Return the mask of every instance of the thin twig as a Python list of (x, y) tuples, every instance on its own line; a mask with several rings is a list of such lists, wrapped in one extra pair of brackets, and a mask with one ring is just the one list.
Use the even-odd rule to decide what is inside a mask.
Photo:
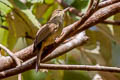
[(8, 53), (10, 57), (11, 57), (15, 60), (16, 64), (21, 64), (20, 60), (14, 55), (15, 54), (11, 52), (11, 51), (1, 44), (0, 45), (0, 46), (4, 51)]
[(94, 1), (95, 0), (90, 0), (90, 3), (89, 3), (87, 11), (91, 8)]
[[(91, 7), (90, 8), (82, 18), (81, 21), (81, 26), (92, 14), (96, 11), (99, 1), (101, 0), (94, 0), (94, 1)], [(79, 24), (79, 26), (80, 26), (80, 25)]]
[[(38, 67), (41, 69), (45, 69), (56, 70), (78, 70), (93, 71), (98, 71), (113, 72), (120, 73), (120, 68), (114, 67), (99, 66), (94, 65), (96, 66), (86, 65), (65, 65), (51, 64), (44, 64), (40, 63), (42, 64)], [(25, 68), (23, 67), (25, 67), (23, 63), (23, 66), (19, 66), (15, 68), (5, 71), (4, 70), (4, 75), (3, 72), (0, 72), (0, 79), (6, 78), (6, 75), (8, 77), (16, 74), (24, 72)], [(35, 56), (34, 59), (33, 57), (30, 61), (29, 59), (29, 65), (25, 66), (27, 67), (27, 70), (34, 69), (34, 64), (33, 64), (36, 58)], [(30, 65), (33, 67), (28, 66)]]
[[(112, 15), (120, 12), (119, 8), (120, 8), (120, 5), (119, 4), (120, 2), (117, 3), (115, 3), (109, 6), (106, 6), (106, 8), (102, 8), (95, 12), (94, 15), (91, 16), (87, 21), (85, 21), (85, 23), (79, 28), (79, 30), (76, 31), (75, 32), (74, 34), (80, 33), (78, 33), (89, 28), (89, 27), (91, 27), (92, 25), (94, 25), (105, 20), (106, 18), (108, 18), (108, 15), (110, 17)], [(103, 16), (107, 14), (107, 16)], [(108, 14), (108, 13), (111, 13), (111, 14)], [(116, 10), (118, 11), (116, 12)], [(103, 15), (102, 17), (101, 15)], [(99, 17), (99, 20), (98, 20)], [(115, 5), (113, 6), (113, 5)], [(108, 12), (106, 13), (106, 12)], [(90, 21), (91, 21), (91, 22)], [(95, 22), (94, 22), (95, 21)]]
[[(113, 4), (117, 2), (119, 2), (119, 0), (106, 0), (108, 1), (101, 2), (98, 4), (98, 8), (96, 9), (99, 9), (106, 6)], [(74, 14), (80, 17), (81, 17), (85, 14), (83, 13), (82, 13), (78, 10), (75, 8), (71, 6), (70, 7), (69, 11)], [(100, 22), (103, 23), (108, 24), (119, 25), (120, 24), (119, 21), (112, 21), (107, 20)], [(68, 3), (67, 5), (63, 0), (55, 0), (64, 7), (69, 7)], [(89, 10), (93, 3), (93, 0), (91, 0), (87, 11)], [(82, 15), (81, 16), (81, 14), (82, 14)]]
[(86, 65), (65, 65), (51, 64), (43, 64), (39, 67), (41, 68), (42, 66), (43, 69), (47, 69), (58, 70), (80, 70), (93, 71), (102, 71), (111, 72), (115, 72), (120, 73), (120, 68), (116, 67), (110, 67), (102, 66), (98, 66), (94, 65), (96, 66)]
[[(15, 54), (11, 52), (11, 51), (1, 44), (0, 43), (0, 48), (1, 48), (6, 52), (8, 53), (11, 58), (12, 56), (12, 58), (16, 63), (18, 66), (21, 66), (21, 60), (14, 55)], [(21, 78), (21, 74), (18, 75), (18, 80), (23, 80)]]
[[(81, 17), (85, 14), (80, 12), (80, 11), (73, 7), (67, 4), (62, 0), (55, 0), (64, 7), (67, 8), (65, 7), (70, 7), (69, 11), (72, 13), (73, 13), (78, 16)], [(99, 9), (106, 6), (113, 4), (117, 2), (119, 2), (119, 0), (106, 0), (108, 1), (100, 2), (100, 4), (99, 4), (97, 9)], [(92, 0), (91, 3), (92, 5)], [(90, 6), (91, 6), (91, 5), (90, 4)]]
[[(23, 61), (25, 61), (37, 55), (34, 53), (33, 52), (33, 44), (29, 46), (13, 54)], [(12, 67), (15, 67), (16, 66), (15, 61), (9, 56), (5, 56), (7, 57), (3, 56), (1, 57), (0, 58), (0, 71), (3, 71)]]
[[(98, 11), (93, 14), (85, 23), (84, 25), (86, 27), (82, 29), (84, 30), (87, 29), (92, 26), (98, 23), (99, 22), (100, 22), (113, 15), (114, 14), (118, 13), (119, 11), (120, 13), (120, 2), (113, 4), (109, 6), (102, 8)], [(23, 60), (27, 60), (36, 55), (33, 53), (32, 54), (33, 50), (33, 45), (30, 46), (16, 53), (17, 57), (18, 57)], [(11, 64), (12, 65), (15, 63), (11, 62), (11, 58), (7, 57), (8, 58), (4, 57), (6, 58), (0, 58), (1, 66), (0, 65), (0, 70), (4, 70), (8, 68), (11, 68)], [(34, 67), (31, 66), (34, 65), (35, 61), (34, 60), (30, 62), (32, 63), (27, 65), (29, 67), (24, 66), (20, 66), (19, 71), (17, 68), (17, 71), (12, 73), (13, 72), (8, 72), (11, 73), (6, 75), (10, 75), (15, 73), (19, 73), (23, 71), (25, 71)], [(72, 24), (75, 24), (72, 26), (79, 26), (79, 25), (78, 21)], [(68, 33), (68, 34), (72, 32), (74, 30), (72, 29), (71, 31), (71, 29), (68, 31), (65, 32)], [(5, 75), (4, 77), (6, 77)], [(83, 28), (83, 25), (82, 26)]]
[(102, 8), (109, 5), (119, 2), (120, 0), (107, 0), (103, 2), (102, 2), (98, 5), (98, 9), (101, 8)]
[(75, 39), (72, 39), (72, 40), (68, 42), (63, 45), (62, 45), (57, 48), (51, 53), (49, 55), (42, 59), (42, 62), (45, 62), (57, 57), (62, 55), (69, 51), (78, 46), (82, 46), (88, 39), (88, 38), (85, 33), (86, 32), (82, 32), (80, 33), (73, 38)]
[[(69, 42), (62, 45), (56, 49), (55, 48), (55, 52), (54, 50), (50, 55), (47, 56), (49, 57), (45, 57), (41, 62), (49, 61), (49, 60), (64, 54), (65, 52), (69, 51), (75, 47), (82, 45), (83, 45), (83, 43), (87, 41), (88, 38), (85, 34), (85, 32), (81, 32), (80, 34), (76, 36), (73, 40), (69, 41)], [(31, 60), (24, 63), (23, 63), (22, 67), (21, 65), (20, 68), (21, 68), (20, 70), (19, 67), (17, 67), (13, 69), (17, 69), (17, 71), (20, 71), (20, 73), (22, 68), (24, 70), (28, 70), (28, 66), (27, 68), (28, 64), (30, 67), (31, 63), (33, 66), (34, 63), (33, 62), (37, 61), (35, 60), (36, 58), (35, 56), (34, 60), (36, 61), (31, 61)], [(15, 71), (12, 69), (8, 70), (10, 69), (3, 71), (0, 73), (0, 75), (6, 76), (7, 78), (7, 75), (10, 75), (14, 73)]]
[(105, 20), (103, 21), (102, 22), (102, 23), (107, 24), (118, 25), (120, 25), (120, 21), (116, 21), (110, 20)]
[(6, 30), (8, 30), (8, 27), (1, 25), (0, 24), (0, 28), (2, 28)]
[[(56, 41), (56, 42), (60, 43), (61, 41), (63, 41), (63, 39), (65, 40), (69, 34), (73, 34), (71, 36), (75, 35), (74, 33), (76, 33), (75, 30), (77, 30), (82, 24), (84, 24), (85, 21), (94, 13), (94, 11), (96, 11), (99, 2), (99, 0), (95, 0), (91, 8), (89, 9), (83, 17), (81, 18), (82, 19), (76, 22), (76, 23), (74, 23), (71, 25), (69, 26), (69, 28), (68, 27), (64, 29), (63, 28), (62, 34), (58, 40), (58, 41)], [(74, 25), (74, 26), (73, 25)], [(68, 30), (67, 29), (68, 29)], [(66, 30), (67, 30), (67, 31)], [(67, 32), (68, 31), (68, 32)], [(70, 33), (71, 32), (71, 33)]]
[(62, 0), (56, 0), (60, 5), (61, 3), (64, 8), (69, 7), (70, 7), (69, 11), (72, 13), (75, 13), (73, 14), (80, 16), (81, 18), (84, 14), (80, 12), (80, 11), (73, 7), (67, 4)]
[(25, 38), (27, 38), (32, 40), (36, 39), (34, 38), (28, 34), (28, 32), (25, 33)]

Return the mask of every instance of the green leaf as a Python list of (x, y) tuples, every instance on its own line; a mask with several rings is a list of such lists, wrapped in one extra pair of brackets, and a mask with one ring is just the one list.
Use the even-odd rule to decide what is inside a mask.
[[(3, 45), (7, 46), (8, 33), (9, 33), (8, 30), (5, 29), (0, 27), (0, 43), (2, 43)], [(6, 21), (2, 22), (2, 25), (7, 25)], [(1, 25), (1, 24), (0, 24)]]
[[(111, 39), (110, 41), (109, 37), (106, 36), (103, 32), (100, 31), (97, 33), (97, 37), (96, 37), (99, 42), (100, 46), (100, 53), (103, 58), (104, 59), (106, 64), (109, 65), (110, 61), (112, 57), (111, 46), (112, 48), (111, 43)], [(102, 26), (105, 27), (107, 28), (107, 26)]]
[(33, 12), (35, 15), (37, 19), (41, 19), (41, 18), (49, 8), (50, 6), (51, 5), (41, 4), (35, 4), (33, 8)]
[(14, 10), (10, 13), (7, 15), (7, 21), (9, 25), (9, 29), (10, 33), (9, 31), (8, 41), (8, 45), (10, 49), (13, 49), (15, 45), (18, 38), (21, 37), (25, 37), (27, 35), (31, 36), (33, 39), (36, 35), (37, 30), (40, 26), (40, 24), (32, 13), (31, 10), (28, 9), (24, 4), (17, 0), (9, 0), (12, 4), (14, 6)]
[(114, 42), (112, 42), (112, 62), (114, 66), (120, 67), (120, 45), (119, 45)]
[(15, 52), (20, 50), (28, 46), (27, 45), (25, 38), (20, 37), (20, 39), (19, 37), (14, 47), (13, 51)]
[(44, 24), (47, 22), (51, 15), (54, 9), (55, 10), (56, 9), (58, 5), (57, 4), (53, 4), (55, 5), (50, 6), (47, 10), (42, 17), (43, 19), (41, 23)]
[(50, 4), (51, 4), (55, 1), (53, 0), (45, 0), (45, 3)]
[(17, 0), (13, 0), (15, 1), (13, 2), (10, 0), (12, 4), (13, 4), (15, 8), (25, 14), (26, 15), (22, 15), (22, 16), (26, 16), (32, 23), (34, 26), (35, 27), (39, 28), (41, 25), (37, 20), (35, 16), (32, 14), (31, 10), (26, 7), (23, 3)]
[(74, 3), (71, 4), (72, 6), (80, 10), (81, 10), (85, 11), (87, 7), (89, 0), (75, 0)]
[(69, 5), (70, 5), (76, 0), (65, 0), (63, 1)]
[(39, 72), (41, 71), (37, 72), (34, 70), (30, 70), (25, 72), (21, 75), (23, 75), (23, 79), (26, 80), (45, 80), (46, 76), (47, 75), (43, 72)]
[[(120, 67), (120, 60), (119, 62), (120, 58), (120, 53), (119, 55), (120, 49), (120, 44), (116, 43), (117, 42), (112, 42), (112, 62), (114, 66)], [(112, 25), (112, 33), (115, 39), (119, 42), (120, 42), (120, 29), (119, 25)], [(119, 20), (120, 18), (120, 13), (118, 14), (117, 14), (114, 16), (113, 16), (112, 20)]]
[(7, 45), (8, 31), (2, 28), (0, 28), (0, 43), (4, 45)]
[(85, 48), (92, 50), (93, 49), (96, 47), (97, 37), (96, 39), (97, 35), (97, 31), (91, 30), (86, 30), (86, 33), (89, 38), (90, 38), (87, 43), (86, 45), (85, 43)]
[(43, 0), (27, 0), (28, 2), (33, 3), (43, 3), (45, 1)]
[(100, 32), (101, 32), (107, 37), (111, 40), (114, 41), (118, 42), (112, 34), (112, 32), (109, 26), (110, 25), (102, 24), (98, 24), (97, 27)]
[(87, 72), (83, 71), (64, 71), (64, 75), (63, 80), (91, 80), (91, 78), (89, 77)]
[(0, 11), (5, 15), (9, 13), (12, 9), (12, 5), (7, 1), (9, 0), (0, 0)]
[[(111, 50), (111, 46), (112, 48), (111, 43), (111, 39), (110, 41), (109, 37), (107, 37), (104, 33), (100, 31), (101, 30), (97, 28), (97, 29), (93, 31), (91, 30), (87, 30), (87, 35), (90, 39), (89, 41), (88, 39), (87, 45), (86, 43), (85, 48), (90, 49), (88, 50), (93, 50), (94, 49), (98, 46), (99, 48), (99, 52), (96, 54), (100, 55), (98, 57), (100, 58), (97, 58), (101, 60), (98, 62), (101, 62), (103, 64), (105, 64), (106, 62), (107, 66), (110, 62), (112, 56), (110, 55), (112, 55)], [(106, 31), (107, 29), (107, 34), (110, 33), (109, 27), (108, 29), (107, 26), (103, 25), (97, 25), (97, 27), (106, 27), (102, 29)], [(103, 58), (100, 57), (101, 55), (102, 57)], [(99, 45), (96, 44), (98, 43)], [(97, 59), (96, 61), (98, 61)]]
[(17, 15), (14, 11), (12, 14), (8, 14), (7, 19), (7, 21), (9, 25), (9, 29), (8, 42), (8, 47), (11, 49), (13, 49), (15, 45), (18, 38), (21, 37), (26, 37), (24, 36), (29, 35), (33, 37), (35, 36), (35, 30), (34, 32), (35, 29), (31, 26), (29, 25), (31, 24), (27, 24), (25, 20), (18, 14)]
[(47, 74), (46, 79), (44, 80), (63, 80), (64, 72), (63, 70), (50, 70)]
[[(2, 23), (2, 17), (0, 16), (0, 27)], [(1, 15), (1, 14), (0, 14)]]
[(12, 8), (13, 8), (12, 4), (8, 1), (10, 0), (0, 0), (0, 2), (7, 6), (7, 7)]
[[(120, 26), (118, 25), (113, 25), (113, 34), (114, 38), (120, 42)], [(116, 20), (114, 21), (119, 20), (120, 20), (120, 13), (116, 14), (113, 18), (113, 20)]]

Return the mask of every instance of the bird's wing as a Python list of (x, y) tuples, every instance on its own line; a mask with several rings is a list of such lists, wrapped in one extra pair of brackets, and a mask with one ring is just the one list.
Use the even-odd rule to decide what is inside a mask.
[(34, 42), (34, 48), (36, 48), (39, 43), (43, 41), (47, 36), (48, 38), (48, 34), (49, 36), (51, 32), (48, 26), (50, 25), (46, 24), (42, 27), (41, 27), (37, 33), (36, 38)]

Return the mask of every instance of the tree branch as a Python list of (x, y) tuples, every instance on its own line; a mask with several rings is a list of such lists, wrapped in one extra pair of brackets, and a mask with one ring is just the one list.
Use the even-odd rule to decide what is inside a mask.
[[(28, 47), (21, 50), (15, 53), (15, 57), (16, 56), (20, 59), (24, 61), (25, 61), (35, 56), (37, 54), (32, 53), (33, 49), (33, 45), (32, 45), (28, 46)], [(15, 62), (13, 61), (11, 57), (7, 56), (7, 57), (2, 56), (0, 59), (0, 71), (4, 71), (3, 70), (11, 68), (16, 66)]]
[(8, 27), (1, 25), (0, 24), (0, 28), (2, 28), (6, 30), (8, 30)]
[[(107, 18), (113, 15), (112, 15), (117, 13), (120, 12), (120, 2), (118, 2), (111, 5), (100, 9), (93, 14), (89, 19), (85, 21), (85, 23), (79, 28), (78, 32), (85, 30), (92, 26), (104, 20)], [(20, 51), (15, 54), (18, 58), (20, 58), (20, 59), (24, 60), (24, 61), (31, 58), (31, 57), (35, 56), (36, 54), (32, 53), (33, 50), (33, 46), (32, 45)], [(12, 68), (14, 64), (14, 63), (10, 57), (2, 57), (0, 58), (0, 64), (2, 64), (0, 65), (0, 71), (6, 70), (5, 69)], [(65, 34), (69, 34), (72, 33), (75, 29), (76, 26), (79, 26), (80, 23), (79, 22), (81, 21), (78, 21), (70, 25), (70, 27), (67, 28), (70, 28), (68, 31), (66, 31), (66, 33), (64, 33), (66, 36), (63, 37), (63, 38), (61, 38), (61, 41), (64, 40), (64, 38), (66, 39), (66, 36), (69, 36)], [(19, 73), (20, 71), (24, 71), (25, 69), (27, 70), (28, 69), (30, 68), (31, 69), (31, 64), (33, 65), (34, 64), (34, 59), (33, 62), (31, 62), (31, 64), (28, 65), (26, 65), (29, 66), (28, 68), (25, 68), (25, 66), (20, 68), (20, 71), (16, 72)], [(17, 68), (17, 67), (16, 68)]]
[[(51, 64), (42, 64), (41, 62), (41, 66), (40, 64), (39, 69), (43, 69), (58, 70), (78, 70), (93, 71), (102, 71), (111, 72), (115, 72), (120, 73), (120, 68), (115, 67), (111, 67), (99, 66), (83, 65), (65, 65)], [(14, 68), (4, 72), (5, 73), (1, 72), (0, 73), (0, 79), (6, 78), (6, 75), (8, 77), (16, 74), (24, 72), (24, 70), (25, 68), (20, 66), (15, 68)], [(34, 69), (34, 63), (33, 65), (34, 62), (32, 61), (36, 61), (34, 59), (36, 58), (32, 58), (31, 61), (28, 61), (32, 63), (28, 64), (31, 66), (27, 66), (27, 70)]]
[(60, 5), (61, 3), (64, 8), (69, 7), (70, 7), (69, 11), (72, 13), (74, 13), (74, 14), (79, 16), (83, 16), (84, 14), (80, 12), (80, 11), (73, 7), (68, 5), (69, 4), (67, 4), (62, 0), (56, 0)]
[(90, 9), (93, 4), (94, 0), (90, 0), (90, 3), (89, 3), (87, 11)]
[[(69, 34), (75, 34), (87, 29), (92, 26), (104, 20), (112, 15), (120, 12), (120, 8), (119, 10), (120, 6), (120, 4), (119, 6), (120, 2), (116, 3), (115, 3), (109, 6), (107, 6), (103, 8), (100, 9), (93, 14), (89, 19), (84, 22), (84, 23), (85, 24), (81, 23), (81, 20), (77, 21), (70, 26), (66, 28), (70, 29), (66, 31), (67, 30), (63, 30), (63, 35), (59, 38), (58, 42), (61, 42), (67, 38)], [(79, 30), (76, 29), (80, 28), (79, 29)], [(83, 24), (82, 26), (80, 25)]]
[[(73, 13), (78, 16), (81, 17), (85, 14), (80, 12), (80, 11), (73, 7), (68, 5), (69, 4), (67, 4), (62, 0), (55, 0), (65, 8), (68, 7), (70, 7), (69, 11), (72, 13)], [(98, 9), (99, 9), (106, 6), (110, 5), (114, 3), (119, 2), (119, 0), (106, 0), (108, 1), (100, 2), (100, 3), (97, 8)], [(92, 6), (93, 0), (92, 0), (90, 5), (89, 5), (88, 9)]]
[[(98, 4), (97, 9), (107, 6), (114, 3), (119, 2), (119, 0), (109, 0), (102, 2)], [(78, 10), (75, 8), (71, 6), (70, 7), (69, 11), (74, 14), (80, 17), (81, 17), (85, 14), (83, 13), (82, 13)], [(116, 21), (104, 20), (106, 21), (102, 21), (101, 23), (108, 24), (116, 25), (120, 25), (120, 21)], [(67, 5), (63, 0), (55, 0), (64, 7), (69, 7), (68, 3)], [(91, 0), (87, 11), (89, 12), (89, 11), (92, 6), (94, 1), (92, 0)]]
[[(100, 9), (93, 14), (95, 15), (93, 15), (87, 20), (85, 22), (82, 26), (80, 26), (79, 30), (78, 30), (73, 33), (78, 33), (89, 28), (90, 27), (98, 23), (103, 21), (112, 15), (120, 12), (120, 2), (116, 3), (115, 3), (109, 6), (107, 6), (103, 8)], [(109, 15), (109, 13), (110, 13), (110, 14)]]
[(78, 36), (77, 34), (75, 38), (74, 36), (74, 39), (70, 41), (69, 42), (64, 44), (65, 45), (62, 45), (57, 48), (51, 53), (49, 55), (42, 59), (42, 62), (45, 62), (57, 57), (62, 55), (67, 52), (78, 46), (80, 46), (84, 44), (88, 39), (88, 38), (85, 33), (86, 32), (83, 32), (79, 33)]
[(116, 21), (110, 20), (105, 20), (103, 21), (102, 22), (102, 23), (107, 24), (118, 25), (120, 25), (120, 21)]
[(0, 43), (0, 48), (1, 48), (7, 53), (8, 53), (9, 56), (15, 61), (18, 66), (20, 66), (21, 63), (20, 59), (15, 56), (13, 52), (12, 52), (4, 46), (1, 44)]
[(109, 5), (119, 2), (119, 0), (107, 0), (103, 2), (101, 2), (98, 6), (98, 8), (102, 8)]
[[(42, 60), (42, 62), (45, 62), (50, 60), (54, 58), (64, 54), (65, 52), (69, 51), (75, 47), (82, 45), (85, 41), (86, 43), (86, 41), (88, 38), (85, 34), (85, 32), (82, 32), (76, 36), (73, 40), (69, 41), (69, 42), (62, 45), (56, 49), (49, 55)], [(36, 60), (36, 57), (35, 57), (33, 58), (32, 59), (27, 61), (28, 62), (23, 63), (22, 66), (11, 69), (10, 69), (0, 72), (0, 77), (1, 75), (3, 79), (3, 76), (8, 77), (8, 74), (10, 76), (22, 71), (24, 72), (25, 71), (29, 69), (31, 69), (35, 67), (32, 65), (36, 65), (34, 64)]]
[[(1, 44), (0, 43), (0, 48), (1, 48), (6, 52), (7, 52), (12, 59), (16, 62), (17, 66), (21, 66), (21, 63), (22, 61), (14, 55), (15, 54), (11, 52), (11, 51)], [(18, 74), (18, 80), (23, 80), (21, 78), (21, 74)]]

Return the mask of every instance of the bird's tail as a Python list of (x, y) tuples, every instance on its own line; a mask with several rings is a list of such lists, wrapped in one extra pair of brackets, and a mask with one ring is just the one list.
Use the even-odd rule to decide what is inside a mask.
[(41, 51), (37, 54), (36, 65), (36, 72), (38, 72), (41, 60)]

